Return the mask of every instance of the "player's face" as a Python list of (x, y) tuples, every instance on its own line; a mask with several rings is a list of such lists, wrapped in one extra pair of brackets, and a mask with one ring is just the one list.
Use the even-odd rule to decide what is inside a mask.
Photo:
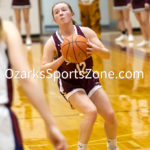
[(68, 4), (62, 3), (57, 4), (55, 7), (54, 5), (53, 11), (53, 15), (54, 19), (57, 24), (65, 24), (73, 21), (72, 20), (72, 19), (74, 15), (73, 11), (72, 13), (71, 11), (67, 5)]

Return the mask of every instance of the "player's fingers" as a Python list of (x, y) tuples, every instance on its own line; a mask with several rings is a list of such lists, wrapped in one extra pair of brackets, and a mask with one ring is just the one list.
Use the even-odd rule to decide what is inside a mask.
[(92, 51), (92, 48), (89, 47), (85, 49), (88, 51)]
[(92, 47), (92, 44), (89, 40), (87, 43), (88, 47)]
[(63, 142), (59, 143), (56, 148), (56, 150), (68, 150), (67, 144), (64, 140)]

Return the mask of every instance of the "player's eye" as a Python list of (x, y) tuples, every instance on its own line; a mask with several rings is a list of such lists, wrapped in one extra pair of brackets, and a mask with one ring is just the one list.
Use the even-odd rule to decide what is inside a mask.
[(58, 14), (59, 12), (60, 11), (55, 11), (55, 14)]
[(68, 9), (64, 8), (63, 7), (62, 11), (66, 11)]

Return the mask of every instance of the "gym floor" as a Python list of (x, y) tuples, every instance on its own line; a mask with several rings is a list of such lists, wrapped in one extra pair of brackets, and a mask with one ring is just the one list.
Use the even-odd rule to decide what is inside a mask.
[[(118, 36), (118, 32), (104, 32), (102, 35), (103, 42), (110, 51), (110, 59), (106, 60), (101, 60), (99, 56), (93, 56), (94, 64), (94, 70), (100, 73), (105, 70), (107, 73), (112, 71), (116, 74), (115, 79), (107, 78), (100, 76), (100, 80), (103, 87), (107, 93), (109, 97), (115, 112), (118, 122), (118, 130), (117, 137), (119, 150), (150, 150), (150, 89), (150, 47), (139, 48), (135, 45), (143, 39), (140, 35), (136, 35), (135, 38), (136, 39), (134, 43), (127, 43), (126, 41), (117, 43), (114, 42), (114, 39)], [(13, 109), (18, 117), (22, 133), (24, 144), (25, 150), (53, 150), (53, 148), (47, 137), (45, 126), (43, 121), (35, 109), (29, 104), (28, 100), (24, 94), (17, 80), (15, 78), (14, 102)], [(78, 132), (80, 123), (83, 117), (83, 114), (81, 114), (75, 110), (71, 109), (70, 106), (61, 95), (58, 90), (57, 85), (57, 81), (54, 82), (54, 79), (38, 79), (44, 91), (47, 98), (48, 103), (60, 129), (67, 139), (69, 146), (69, 150), (77, 150)], [(88, 150), (106, 150), (106, 137), (104, 131), (104, 121), (99, 115), (94, 126), (93, 132), (88, 145)], [(30, 67), (36, 71), (39, 71), (43, 50), (44, 42), (49, 38), (47, 37), (40, 42), (36, 42), (31, 46), (24, 46), (27, 53), (27, 56)], [(121, 77), (127, 73), (128, 77), (129, 78), (132, 72), (134, 76), (134, 71), (139, 71), (143, 72), (143, 79), (142, 74), (134, 79), (128, 79), (126, 78), (122, 79), (117, 76), (120, 71), (124, 71)]]

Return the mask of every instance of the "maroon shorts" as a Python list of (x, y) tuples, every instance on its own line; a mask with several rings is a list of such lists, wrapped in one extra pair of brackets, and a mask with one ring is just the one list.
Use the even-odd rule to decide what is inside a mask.
[(138, 12), (145, 11), (145, 0), (132, 0), (132, 7), (134, 12)]
[(31, 6), (30, 1), (28, 0), (13, 0), (12, 4), (12, 8), (19, 9), (26, 8), (30, 8)]
[(101, 88), (101, 85), (98, 78), (91, 77), (91, 79), (77, 79), (69, 80), (59, 79), (58, 82), (58, 86), (61, 94), (68, 100), (68, 99), (70, 96), (78, 91), (83, 91), (89, 96), (87, 97), (91, 97), (97, 89)]

